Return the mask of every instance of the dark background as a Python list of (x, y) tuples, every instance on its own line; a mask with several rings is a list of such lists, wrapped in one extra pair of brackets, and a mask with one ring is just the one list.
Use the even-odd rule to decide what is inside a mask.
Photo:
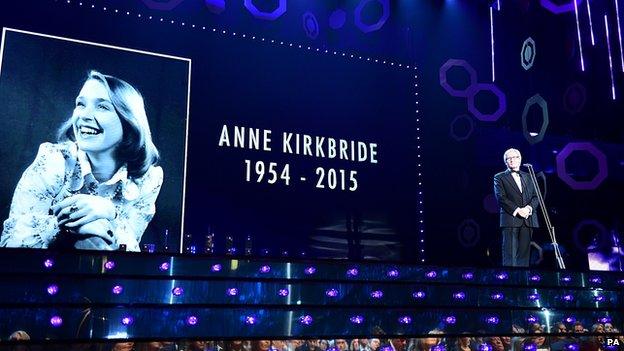
[[(493, 10), (497, 85), (506, 96), (507, 107), (501, 118), (493, 122), (478, 121), (467, 108), (466, 98), (453, 98), (440, 86), (439, 69), (448, 59), (464, 59), (475, 68), (478, 83), (491, 83), (490, 2), (461, 0), (389, 1), (389, 19), (376, 31), (364, 33), (355, 26), (354, 15), (359, 4), (367, 3), (362, 12), (364, 22), (373, 23), (381, 16), (383, 1), (288, 1), (287, 11), (273, 22), (254, 18), (240, 1), (227, 1), (224, 11), (217, 15), (201, 0), (176, 1), (168, 11), (154, 5), (165, 1), (96, 1), (92, 10), (73, 2), (38, 1), (40, 10), (21, 10), (2, 20), (15, 26), (193, 58), (191, 132), (190, 136), (188, 229), (200, 246), (209, 224), (217, 237), (217, 250), (224, 250), (223, 237), (233, 235), (240, 251), (246, 235), (253, 235), (254, 253), (265, 247), (275, 253), (304, 247), (312, 257), (347, 257), (346, 223), (359, 216), (368, 226), (363, 237), (379, 245), (375, 257), (449, 265), (498, 265), (500, 236), (492, 202), (492, 176), (503, 169), (502, 152), (515, 146), (545, 179), (547, 204), (570, 268), (587, 269), (586, 250), (594, 242), (606, 250), (622, 234), (624, 182), (623, 76), (613, 1), (591, 1), (592, 25), (590, 29), (585, 0), (580, 2), (578, 15), (586, 69), (582, 72), (574, 12), (551, 13), (536, 0), (500, 0), (501, 8)], [(321, 135), (365, 135), (376, 129), (389, 140), (414, 146), (414, 132), (400, 126), (401, 120), (388, 120), (383, 127), (351, 116), (375, 115), (379, 112), (405, 111), (408, 118), (414, 119), (412, 82), (401, 70), (282, 47), (240, 38), (242, 34), (361, 56), (418, 66), (417, 90), (423, 131), (424, 237), (412, 232), (403, 239), (382, 240), (397, 218), (417, 231), (414, 203), (416, 182), (410, 178), (390, 185), (398, 192), (380, 189), (361, 199), (337, 195), (329, 203), (322, 193), (297, 188), (287, 195), (282, 188), (249, 184), (233, 189), (233, 162), (245, 155), (235, 150), (204, 149), (218, 124), (210, 116), (210, 110), (234, 112), (223, 118), (277, 131), (273, 123), (295, 132), (300, 127), (332, 130)], [(594, 190), (574, 190), (557, 175), (556, 156), (570, 142), (590, 142), (606, 156), (608, 176)], [(539, 93), (548, 104), (549, 123), (543, 141), (531, 145), (523, 136), (522, 113), (527, 99)], [(565, 171), (576, 180), (589, 180), (596, 174), (597, 162), (588, 153), (578, 152), (568, 158)], [(523, 43), (529, 36), (537, 43), (534, 66), (526, 71), (519, 60)], [(612, 101), (604, 18), (608, 16), (616, 95)], [(318, 22), (318, 37), (308, 37), (302, 25), (305, 12), (313, 14)], [(344, 25), (336, 29), (329, 27), (329, 15), (339, 8), (347, 13)], [(479, 94), (475, 102), (481, 111), (492, 111), (496, 106), (488, 94)], [(538, 109), (531, 109), (527, 117), (529, 129), (534, 130), (542, 120)], [(454, 86), (465, 86), (466, 76), (458, 69), (447, 77)], [(276, 6), (278, 0), (256, 0), (257, 7), (268, 11)], [(321, 218), (302, 211), (307, 208), (325, 208), (328, 215)], [(535, 233), (534, 240), (542, 245), (549, 240), (544, 228)], [(301, 92), (291, 101), (275, 101), (285, 92)], [(345, 118), (349, 126), (341, 126), (329, 117), (333, 112)], [(354, 111), (348, 111), (323, 104), (333, 99)], [(388, 209), (384, 219), (366, 206)], [(270, 115), (255, 103), (261, 100), (266, 108), (279, 105)], [(547, 251), (543, 266), (553, 266), (554, 261)], [(399, 164), (410, 169), (415, 164), (409, 159)], [(397, 172), (396, 167), (383, 166), (382, 172)], [(226, 185), (201, 180), (205, 175)], [(242, 87), (253, 78), (258, 87)], [(249, 200), (265, 206), (248, 208)], [(402, 149), (403, 155), (415, 155), (414, 150)], [(285, 218), (267, 226), (267, 219)], [(43, 16), (44, 9), (59, 16)], [(403, 240), (403, 249), (391, 243)], [(204, 91), (194, 88), (201, 85), (211, 88)], [(205, 192), (216, 201), (201, 198)], [(284, 116), (296, 116), (292, 123)], [(465, 137), (458, 141), (451, 133)], [(217, 168), (209, 157), (220, 162)], [(595, 45), (590, 44), (593, 29)], [(294, 218), (304, 218), (308, 224)]]

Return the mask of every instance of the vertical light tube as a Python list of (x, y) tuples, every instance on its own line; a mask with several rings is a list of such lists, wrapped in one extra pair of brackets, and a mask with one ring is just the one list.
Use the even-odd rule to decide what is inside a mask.
[(612, 57), (611, 52), (609, 35), (608, 22), (607, 15), (605, 14), (604, 16), (607, 45), (609, 57), (609, 61), (610, 73), (611, 83), (612, 99), (615, 100), (616, 96), (615, 97), (614, 77), (613, 70)]
[(618, 31), (619, 47), (620, 51), (621, 67), (622, 72), (624, 72), (624, 57), (622, 43), (621, 29), (620, 22), (619, 8), (618, 4), (618, 0), (614, 0), (616, 11), (616, 16)]
[(587, 7), (587, 11), (588, 15), (590, 28), (591, 40), (592, 46), (595, 46), (595, 40), (593, 28), (591, 13), (590, 4), (590, 0), (586, 0)]
[(582, 45), (581, 39), (579, 22), (578, 11), (577, 0), (573, 0), (575, 13), (577, 32), (577, 33), (579, 48), (581, 67), (581, 69), (584, 73), (585, 69), (585, 68), (583, 56)]
[(491, 57), (492, 77), (492, 82), (496, 81), (495, 80), (495, 64), (494, 43), (494, 37), (493, 16), (493, 9), (491, 5), (489, 9), (490, 13), (490, 19), (491, 39)]

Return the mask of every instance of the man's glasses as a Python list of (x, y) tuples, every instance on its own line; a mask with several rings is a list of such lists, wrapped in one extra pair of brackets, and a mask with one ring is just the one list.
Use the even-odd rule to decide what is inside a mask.
[(507, 161), (514, 159), (520, 159), (520, 156), (509, 156), (511, 157), (507, 157), (506, 160)]

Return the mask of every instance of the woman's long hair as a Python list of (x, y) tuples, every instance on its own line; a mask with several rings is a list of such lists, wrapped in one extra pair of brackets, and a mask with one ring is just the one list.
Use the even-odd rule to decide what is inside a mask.
[[(146, 114), (143, 97), (134, 87), (121, 79), (92, 70), (85, 81), (92, 80), (98, 81), (104, 85), (108, 92), (113, 106), (120, 119), (123, 130), (122, 140), (115, 150), (115, 157), (119, 164), (126, 164), (129, 177), (133, 179), (142, 177), (150, 167), (159, 161), (159, 153), (153, 142)], [(76, 140), (73, 129), (73, 118), (69, 118), (58, 130), (58, 141)]]

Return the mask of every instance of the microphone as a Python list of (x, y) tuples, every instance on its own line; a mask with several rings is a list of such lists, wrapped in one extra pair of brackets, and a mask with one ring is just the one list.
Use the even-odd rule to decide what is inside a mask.
[(532, 166), (532, 164), (528, 163), (526, 163), (521, 166), (523, 166), (529, 168), (533, 167)]

